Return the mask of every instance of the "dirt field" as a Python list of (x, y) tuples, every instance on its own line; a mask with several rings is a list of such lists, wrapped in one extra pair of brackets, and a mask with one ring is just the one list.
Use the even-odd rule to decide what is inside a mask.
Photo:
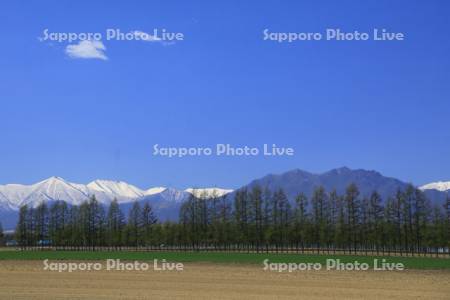
[(0, 261), (0, 299), (259, 299), (425, 299), (450, 299), (450, 272), (446, 271), (360, 272), (314, 271), (290, 273), (275, 273), (262, 270), (262, 266), (250, 265), (235, 265), (196, 263), (185, 264), (184, 271), (178, 272), (167, 272), (148, 271), (142, 272), (106, 271), (63, 273), (43, 271), (43, 261)]

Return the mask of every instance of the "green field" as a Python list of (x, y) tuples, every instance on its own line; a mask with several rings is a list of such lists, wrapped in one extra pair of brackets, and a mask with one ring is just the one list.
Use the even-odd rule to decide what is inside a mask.
[(406, 269), (445, 269), (450, 270), (450, 259), (442, 258), (418, 257), (385, 257), (363, 256), (327, 255), (285, 254), (228, 253), (218, 252), (145, 252), (119, 251), (115, 252), (103, 251), (88, 251), (84, 252), (80, 251), (0, 251), (0, 260), (95, 260), (113, 259), (146, 261), (156, 259), (164, 259), (175, 262), (198, 262), (221, 263), (248, 264), (263, 264), (263, 260), (268, 259), (272, 262), (277, 263), (318, 263), (325, 264), (327, 258), (338, 259), (343, 263), (358, 261), (360, 263), (367, 263), (372, 267), (374, 258), (383, 259), (390, 263), (403, 263)]

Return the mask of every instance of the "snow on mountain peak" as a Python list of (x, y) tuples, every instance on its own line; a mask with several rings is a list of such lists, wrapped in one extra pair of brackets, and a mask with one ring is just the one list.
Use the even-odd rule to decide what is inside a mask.
[(27, 204), (33, 205), (33, 206), (37, 205), (43, 201), (50, 201), (63, 200), (68, 202), (72, 204), (79, 204), (88, 199), (89, 197), (89, 192), (87, 188), (83, 185), (78, 184), (74, 184), (66, 181), (60, 177), (53, 176), (47, 179), (32, 185), (30, 187), (28, 195), (21, 199), (16, 199), (19, 201), (15, 202), (20, 205)]
[(151, 188), (145, 191), (144, 190), (144, 194), (147, 196), (148, 195), (152, 195), (161, 193), (167, 189), (168, 188), (162, 187), (153, 187), (155, 188)]
[(122, 181), (98, 180), (94, 180), (86, 186), (93, 191), (102, 192), (113, 195), (118, 198), (136, 198), (144, 196), (144, 192), (138, 188)]
[(229, 189), (211, 188), (195, 189), (191, 188), (184, 191), (176, 189), (163, 187), (154, 187), (146, 190), (142, 190), (137, 187), (122, 181), (102, 180), (94, 180), (86, 185), (69, 182), (60, 177), (54, 176), (30, 185), (12, 184), (0, 185), (0, 208), (7, 209), (17, 210), (23, 205), (27, 205), (35, 207), (44, 201), (53, 201), (62, 200), (74, 205), (79, 205), (94, 195), (100, 203), (108, 203), (116, 199), (120, 203), (131, 202), (148, 196), (152, 197), (157, 195), (169, 203), (176, 202), (182, 202), (190, 193), (202, 198), (220, 197), (231, 192)]
[(435, 182), (424, 185), (419, 188), (422, 190), (437, 190), (442, 192), (449, 191), (450, 191), (450, 181), (446, 182), (440, 181), (436, 182)]
[(54, 176), (30, 185), (12, 184), (0, 185), (0, 208), (18, 210), (20, 206), (25, 205), (35, 206), (44, 201), (50, 201), (63, 200), (71, 204), (78, 205), (87, 200), (94, 195), (99, 202), (104, 203), (108, 203), (115, 199), (121, 203), (134, 201), (145, 196), (157, 195), (167, 190), (163, 187), (156, 187), (146, 190), (142, 190), (132, 185), (122, 181), (100, 180), (95, 180), (86, 185), (69, 182), (60, 177)]
[(233, 192), (233, 190), (231, 189), (211, 188), (199, 188), (201, 189), (193, 188), (189, 188), (185, 190), (185, 191), (199, 198), (206, 198), (221, 197), (229, 193)]

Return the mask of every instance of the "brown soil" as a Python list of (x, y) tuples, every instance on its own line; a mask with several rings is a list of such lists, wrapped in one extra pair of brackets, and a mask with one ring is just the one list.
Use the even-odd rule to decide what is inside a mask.
[(262, 266), (190, 263), (185, 265), (182, 272), (168, 271), (105, 271), (63, 273), (43, 271), (43, 261), (0, 261), (0, 299), (256, 299), (260, 300), (267, 299), (450, 299), (450, 271), (417, 271), (377, 272), (373, 271), (355, 272), (321, 271), (307, 271), (292, 273), (276, 273), (262, 270)]

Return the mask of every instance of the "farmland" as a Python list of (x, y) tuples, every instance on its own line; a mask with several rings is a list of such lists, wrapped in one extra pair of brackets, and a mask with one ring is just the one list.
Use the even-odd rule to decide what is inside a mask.
[[(43, 271), (42, 261), (37, 260), (40, 256), (27, 253), (26, 260), (17, 260), (10, 253), (8, 257), (15, 260), (0, 260), (0, 299), (7, 299), (178, 299), (358, 299), (448, 299), (450, 274), (449, 270), (408, 270), (400, 272), (378, 272), (370, 271), (354, 272), (322, 271), (283, 273), (263, 271), (261, 266), (255, 263), (260, 257), (253, 255), (239, 255), (227, 256), (215, 255), (201, 256), (194, 254), (183, 257), (164, 252), (164, 257), (187, 261), (183, 272), (131, 271), (105, 271), (64, 273)], [(157, 255), (144, 255), (140, 253), (117, 253), (117, 256), (129, 258), (149, 259)], [(78, 253), (90, 259), (107, 257), (105, 253)], [(48, 252), (46, 257), (61, 258), (69, 257), (55, 252), (53, 256)], [(217, 262), (199, 262), (204, 260), (213, 260)]]

